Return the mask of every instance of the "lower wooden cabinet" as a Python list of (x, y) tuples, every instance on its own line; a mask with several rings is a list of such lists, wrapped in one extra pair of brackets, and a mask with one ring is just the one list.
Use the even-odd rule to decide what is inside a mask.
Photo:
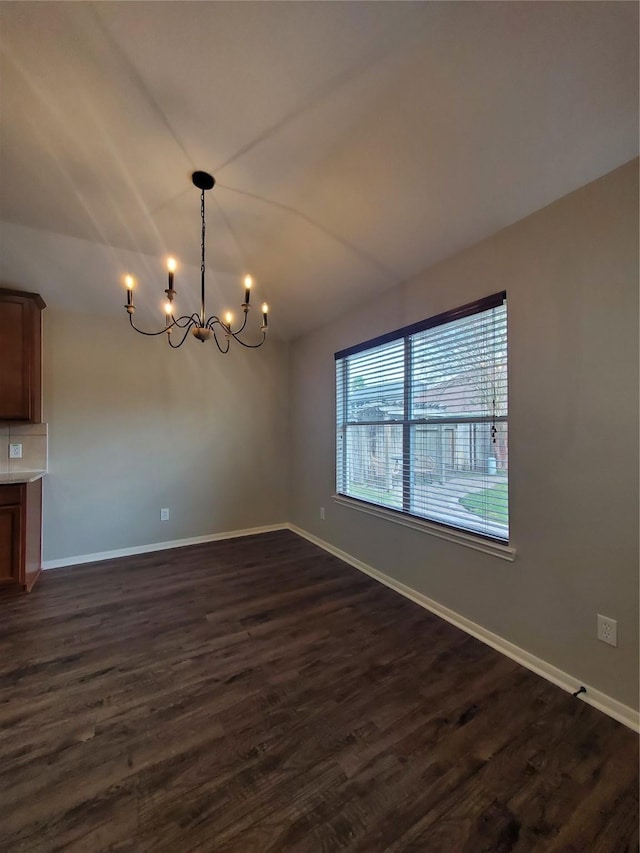
[(0, 587), (31, 591), (41, 569), (41, 527), (42, 505), (42, 479), (27, 483), (14, 483), (0, 486)]

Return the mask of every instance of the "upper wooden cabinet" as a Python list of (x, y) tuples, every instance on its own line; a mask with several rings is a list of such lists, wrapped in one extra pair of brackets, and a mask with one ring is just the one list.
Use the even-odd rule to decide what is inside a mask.
[(38, 294), (0, 288), (0, 422), (26, 422), (37, 423), (41, 421), (41, 311), (47, 306)]

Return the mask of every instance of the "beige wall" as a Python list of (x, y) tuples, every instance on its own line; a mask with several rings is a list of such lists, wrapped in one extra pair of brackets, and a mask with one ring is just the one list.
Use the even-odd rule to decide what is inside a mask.
[[(49, 424), (49, 473), (44, 482), (43, 558), (49, 561), (148, 544), (284, 522), (287, 516), (288, 474), (288, 345), (269, 340), (259, 352), (236, 348), (223, 357), (212, 344), (188, 340), (180, 350), (170, 350), (163, 339), (146, 339), (130, 330), (125, 316), (90, 316), (48, 307), (44, 313), (44, 418)], [(170, 521), (160, 522), (160, 508), (170, 508)]]
[[(290, 518), (293, 523), (631, 707), (638, 706), (638, 164), (636, 160), (390, 291), (347, 316), (295, 342), (291, 354), (292, 483)], [(334, 351), (500, 290), (507, 289), (509, 315), (511, 544), (518, 549), (514, 564), (332, 503), (334, 488)], [(612, 648), (596, 640), (596, 613), (618, 619), (619, 647)], [(326, 521), (320, 521), (319, 507), (326, 507)]]

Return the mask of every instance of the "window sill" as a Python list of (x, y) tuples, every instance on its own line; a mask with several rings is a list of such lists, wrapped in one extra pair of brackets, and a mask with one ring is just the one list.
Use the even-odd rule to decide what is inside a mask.
[(333, 494), (333, 499), (335, 503), (428, 534), (498, 557), (505, 560), (513, 562), (516, 556), (516, 548), (462, 531), (442, 526), (432, 522), (407, 515), (338, 494)]

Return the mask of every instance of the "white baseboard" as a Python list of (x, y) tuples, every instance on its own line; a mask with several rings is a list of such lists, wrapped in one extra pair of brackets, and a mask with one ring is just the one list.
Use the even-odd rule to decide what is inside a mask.
[(430, 598), (370, 566), (302, 529), (290, 524), (287, 528), (343, 561), (373, 578), (452, 624), (566, 691), (573, 693), (581, 686), (586, 687), (586, 693), (582, 693), (579, 698), (635, 731), (640, 733), (640, 713), (541, 659)]
[(48, 570), (136, 555), (221, 540), (265, 533), (290, 528), (287, 524), (283, 523), (239, 530), (223, 532), (188, 538), (120, 549), (76, 556), (53, 560), (44, 561), (42, 566), (43, 570)]

